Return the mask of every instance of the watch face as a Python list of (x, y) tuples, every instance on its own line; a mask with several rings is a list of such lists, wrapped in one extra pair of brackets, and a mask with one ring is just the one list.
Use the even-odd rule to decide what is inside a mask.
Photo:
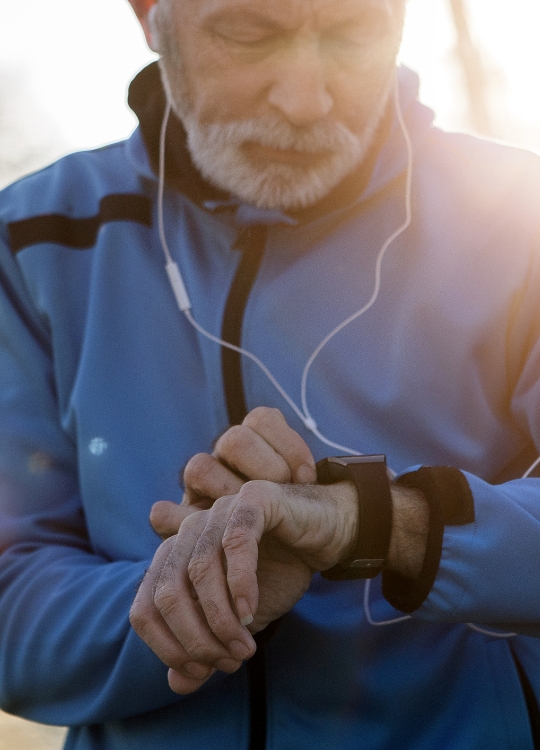
[(373, 455), (345, 456), (330, 457), (323, 459), (331, 463), (335, 463), (344, 466), (352, 464), (381, 463), (386, 463), (386, 456), (383, 454), (375, 454)]
[(317, 477), (319, 483), (327, 484), (339, 481), (343, 478), (343, 471), (348, 465), (386, 464), (386, 456), (383, 454), (375, 454), (373, 455), (347, 456), (340, 456), (328, 457), (318, 462), (316, 466), (317, 470)]

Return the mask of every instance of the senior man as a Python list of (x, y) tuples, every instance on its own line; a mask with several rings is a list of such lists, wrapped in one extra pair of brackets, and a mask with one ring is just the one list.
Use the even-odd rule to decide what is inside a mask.
[[(540, 482), (530, 472), (540, 448), (540, 221), (540, 164), (533, 154), (433, 129), (431, 113), (416, 100), (416, 76), (395, 66), (406, 0), (130, 0), (160, 61), (141, 72), (130, 87), (130, 102), (141, 124), (127, 142), (70, 157), (5, 189), (0, 198), (0, 691), (3, 708), (34, 720), (70, 725), (67, 747), (82, 750), (313, 748), (522, 750), (539, 746), (540, 604)], [(176, 478), (185, 465), (183, 504)]]

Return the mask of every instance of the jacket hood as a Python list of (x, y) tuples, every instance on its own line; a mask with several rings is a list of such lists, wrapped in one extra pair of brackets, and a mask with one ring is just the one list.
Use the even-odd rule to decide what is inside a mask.
[[(326, 213), (366, 200), (384, 188), (406, 170), (407, 158), (404, 138), (392, 99), (380, 126), (373, 145), (360, 166), (317, 204), (288, 214), (290, 223), (304, 222)], [(160, 132), (166, 103), (158, 62), (153, 62), (139, 73), (129, 87), (128, 104), (139, 119), (139, 127), (130, 139), (130, 155), (138, 172), (155, 181), (158, 172)], [(165, 179), (168, 186), (183, 193), (200, 206), (214, 210), (222, 206), (241, 206), (240, 202), (226, 192), (214, 186), (203, 177), (192, 161), (187, 145), (186, 133), (180, 120), (171, 112), (166, 139)], [(419, 84), (417, 74), (401, 66), (398, 71), (400, 104), (413, 144), (424, 138), (432, 125), (433, 112), (417, 100)], [(279, 222), (286, 218), (282, 212), (262, 212), (279, 215)], [(257, 209), (253, 209), (255, 215), (261, 214)]]

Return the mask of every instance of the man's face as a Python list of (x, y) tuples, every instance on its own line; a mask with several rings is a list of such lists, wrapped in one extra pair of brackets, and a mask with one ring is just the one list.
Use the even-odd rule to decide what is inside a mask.
[(310, 205), (324, 196), (358, 165), (370, 145), (391, 91), (395, 64), (403, 23), (404, 0), (160, 0), (158, 18), (164, 79), (177, 114), (182, 118), (188, 134), (188, 144), (194, 161), (207, 179), (246, 201), (267, 208), (294, 209)]

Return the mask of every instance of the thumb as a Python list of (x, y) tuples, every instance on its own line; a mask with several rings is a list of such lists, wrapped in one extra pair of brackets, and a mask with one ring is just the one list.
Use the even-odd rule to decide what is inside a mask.
[(150, 522), (155, 532), (164, 540), (171, 536), (177, 534), (181, 524), (191, 514), (198, 511), (198, 507), (181, 504), (182, 505), (169, 501), (158, 501), (152, 507), (150, 514)]

